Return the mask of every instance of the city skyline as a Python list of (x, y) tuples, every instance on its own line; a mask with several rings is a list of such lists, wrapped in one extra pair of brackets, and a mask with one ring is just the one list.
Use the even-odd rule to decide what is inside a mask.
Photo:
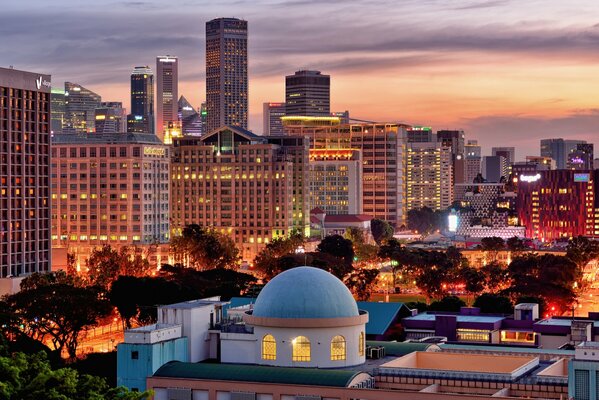
[(517, 139), (518, 160), (529, 154), (539, 154), (539, 139), (560, 137), (593, 141), (599, 119), (599, 110), (593, 100), (594, 89), (599, 85), (595, 72), (599, 57), (593, 50), (599, 41), (599, 13), (592, 1), (576, 1), (576, 8), (557, 1), (530, 1), (523, 5), (508, 0), (480, 1), (379, 2), (355, 1), (350, 3), (297, 1), (220, 3), (196, 2), (166, 9), (158, 1), (106, 2), (81, 9), (75, 1), (63, 0), (50, 4), (34, 0), (4, 5), (0, 23), (5, 40), (0, 46), (4, 55), (2, 66), (53, 74), (53, 81), (59, 85), (64, 81), (78, 82), (112, 101), (122, 101), (128, 106), (128, 74), (133, 66), (149, 64), (160, 54), (179, 54), (181, 63), (180, 92), (196, 107), (204, 100), (205, 84), (205, 22), (225, 15), (249, 20), (250, 129), (261, 134), (262, 102), (284, 100), (284, 75), (304, 68), (317, 69), (331, 76), (331, 103), (334, 110), (348, 109), (355, 118), (431, 125), (436, 129), (464, 129), (469, 138), (478, 138), (487, 155), (491, 148)]

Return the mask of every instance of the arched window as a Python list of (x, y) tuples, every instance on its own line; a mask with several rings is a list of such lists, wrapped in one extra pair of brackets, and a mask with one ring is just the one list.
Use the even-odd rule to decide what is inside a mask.
[(365, 335), (363, 331), (361, 331), (359, 337), (359, 346), (358, 348), (359, 352), (359, 356), (364, 356), (365, 348)]
[(299, 336), (292, 340), (292, 361), (309, 362), (311, 358), (311, 353), (310, 342), (308, 338), (303, 336)]
[(344, 336), (334, 336), (331, 341), (331, 361), (342, 360), (346, 360), (346, 342)]
[(262, 344), (262, 360), (276, 360), (276, 341), (273, 335), (268, 334), (263, 337)]

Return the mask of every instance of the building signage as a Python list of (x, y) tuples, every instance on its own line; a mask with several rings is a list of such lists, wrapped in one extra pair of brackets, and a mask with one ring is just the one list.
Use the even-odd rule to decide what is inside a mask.
[(159, 147), (144, 147), (144, 155), (149, 156), (164, 156), (165, 154), (165, 148)]
[(42, 76), (39, 76), (36, 80), (36, 86), (39, 91), (42, 87), (42, 86), (46, 87), (51, 88), (51, 82), (45, 80), (44, 81)]
[(590, 174), (588, 173), (575, 173), (574, 176), (574, 182), (589, 182), (590, 180)]
[(537, 173), (536, 175), (520, 175), (520, 180), (524, 182), (528, 182), (529, 183), (539, 181), (537, 180), (541, 179), (541, 174)]

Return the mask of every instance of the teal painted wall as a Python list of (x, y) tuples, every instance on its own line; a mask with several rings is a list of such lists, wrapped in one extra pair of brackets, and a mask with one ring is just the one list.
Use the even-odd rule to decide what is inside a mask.
[[(117, 385), (141, 391), (146, 390), (146, 378), (152, 375), (156, 370), (169, 361), (181, 361), (185, 362), (189, 361), (187, 351), (187, 337), (185, 337), (152, 344), (138, 344), (120, 343), (117, 348)], [(137, 359), (133, 358), (134, 352), (137, 352)]]
[[(573, 399), (580, 400), (599, 400), (599, 362), (594, 361), (570, 360), (568, 367), (568, 396)], [(585, 376), (584, 381), (578, 382), (579, 386), (583, 386), (587, 389), (585, 391), (589, 396), (576, 396), (577, 370), (579, 377), (581, 374)]]

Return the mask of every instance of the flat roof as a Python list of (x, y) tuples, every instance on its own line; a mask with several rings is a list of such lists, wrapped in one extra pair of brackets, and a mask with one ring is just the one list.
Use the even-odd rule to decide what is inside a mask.
[[(562, 326), (571, 326), (572, 322), (572, 318), (563, 318), (565, 319), (557, 318), (548, 318), (535, 322), (535, 325), (539, 325)], [(577, 318), (573, 321), (592, 322), (594, 327), (599, 327), (599, 321)]]
[(437, 316), (457, 316), (457, 322), (468, 322), (489, 323), (493, 323), (500, 322), (506, 318), (502, 316), (492, 316), (472, 315), (450, 314), (437, 314), (425, 313), (421, 313), (414, 316), (404, 318), (404, 320), (432, 321), (434, 321)]
[(154, 373), (154, 377), (186, 378), (193, 379), (235, 381), (270, 383), (318, 386), (348, 387), (357, 376), (363, 373), (365, 379), (370, 375), (357, 371), (333, 369), (301, 368), (260, 366), (245, 364), (190, 363), (186, 362), (172, 361), (162, 366)]
[(173, 304), (165, 305), (160, 306), (160, 308), (165, 309), (191, 309), (205, 306), (210, 305), (224, 305), (229, 303), (226, 301), (215, 300), (203, 299), (199, 299), (197, 300), (192, 300)]
[(463, 344), (443, 343), (438, 345), (442, 351), (463, 350), (481, 351), (488, 352), (524, 353), (553, 354), (557, 355), (574, 356), (574, 350), (551, 349), (517, 346), (495, 345), (477, 345)]
[(512, 374), (531, 363), (537, 361), (538, 364), (538, 358), (529, 356), (495, 355), (454, 353), (446, 352), (425, 352), (419, 351), (404, 356), (382, 365), (381, 368), (423, 369), (428, 370), (463, 372), (485, 373), (494, 374)]
[(381, 346), (385, 348), (385, 352), (386, 356), (402, 356), (418, 351), (427, 351), (432, 345), (432, 349), (438, 350), (440, 348), (436, 345), (427, 343), (403, 342), (372, 341), (366, 341), (366, 345), (374, 347)]

